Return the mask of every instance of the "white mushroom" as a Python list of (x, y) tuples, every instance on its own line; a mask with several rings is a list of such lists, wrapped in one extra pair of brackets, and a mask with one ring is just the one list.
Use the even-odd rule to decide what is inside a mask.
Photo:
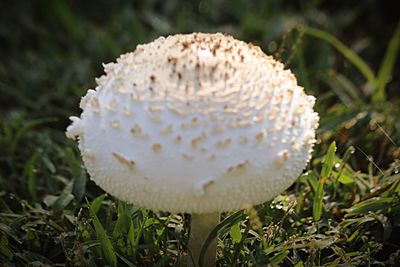
[[(92, 179), (107, 192), (123, 200), (148, 209), (196, 214), (198, 222), (192, 221), (192, 228), (201, 232), (191, 234), (203, 237), (190, 243), (192, 250), (197, 250), (219, 219), (219, 212), (241, 209), (244, 204), (258, 204), (267, 201), (291, 185), (309, 161), (319, 117), (312, 109), (316, 98), (305, 94), (302, 87), (298, 86), (295, 76), (281, 64), (263, 53), (259, 47), (243, 42), (222, 34), (195, 33), (161, 37), (150, 43), (138, 46), (134, 52), (121, 55), (115, 62), (104, 65), (106, 74), (97, 79), (97, 88), (89, 91), (81, 102), (82, 113), (80, 118), (71, 117), (73, 122), (67, 129), (67, 137), (78, 138), (85, 165)], [(201, 217), (208, 221), (210, 217), (215, 218), (205, 226), (201, 226)], [(215, 258), (215, 250), (209, 257), (212, 263)], [(192, 251), (197, 263), (198, 252)]]

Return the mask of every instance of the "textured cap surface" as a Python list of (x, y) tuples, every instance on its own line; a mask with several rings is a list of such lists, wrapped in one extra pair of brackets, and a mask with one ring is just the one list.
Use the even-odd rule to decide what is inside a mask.
[(106, 191), (121, 199), (146, 208), (173, 212), (206, 213), (239, 209), (245, 204), (258, 204), (268, 200), (290, 186), (304, 168), (310, 157), (319, 117), (313, 110), (315, 98), (305, 94), (302, 87), (298, 86), (294, 75), (271, 57), (264, 54), (259, 47), (236, 40), (229, 35), (194, 33), (159, 38), (151, 43), (137, 46), (134, 52), (121, 55), (115, 63), (105, 64), (105, 74), (97, 79), (97, 89), (88, 91), (79, 104), (83, 111), (80, 118), (71, 117), (72, 123), (67, 129), (67, 136), (71, 138), (77, 137), (85, 165), (92, 179)]

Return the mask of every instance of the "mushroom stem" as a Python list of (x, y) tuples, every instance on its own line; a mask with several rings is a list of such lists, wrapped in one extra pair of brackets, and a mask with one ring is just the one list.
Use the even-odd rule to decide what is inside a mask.
[[(198, 267), (199, 265), (200, 253), (203, 246), (208, 237), (212, 230), (216, 227), (220, 220), (220, 213), (211, 213), (207, 214), (191, 214), (191, 225), (189, 242), (188, 249), (188, 267)], [(215, 266), (216, 257), (217, 241), (216, 237), (209, 245), (207, 249), (206, 253), (204, 257), (204, 266)]]

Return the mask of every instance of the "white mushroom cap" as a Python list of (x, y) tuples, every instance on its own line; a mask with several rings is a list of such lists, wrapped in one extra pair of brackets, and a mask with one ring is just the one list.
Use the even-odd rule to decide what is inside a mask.
[(106, 191), (122, 200), (150, 209), (174, 212), (205, 213), (240, 209), (245, 204), (257, 204), (267, 201), (291, 185), (309, 161), (319, 117), (313, 110), (315, 98), (305, 94), (302, 87), (298, 86), (294, 75), (281, 64), (263, 53), (259, 47), (236, 40), (229, 35), (194, 33), (159, 38), (151, 43), (137, 46), (136, 51), (120, 56), (116, 62), (104, 65), (106, 74), (97, 79), (97, 88), (87, 92), (80, 105), (83, 111), (80, 118), (72, 117), (73, 123), (67, 129), (67, 136), (71, 138), (77, 137), (85, 165), (92, 179)]

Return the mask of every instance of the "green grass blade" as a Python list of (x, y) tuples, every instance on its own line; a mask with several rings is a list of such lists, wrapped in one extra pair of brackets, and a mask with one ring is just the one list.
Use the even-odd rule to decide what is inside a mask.
[(368, 212), (382, 212), (390, 208), (393, 204), (395, 205), (399, 205), (395, 198), (393, 197), (375, 197), (358, 203), (349, 209), (349, 212), (345, 215), (346, 217), (351, 216), (360, 215), (364, 214)]
[(384, 101), (386, 98), (385, 90), (386, 86), (389, 81), (391, 75), (397, 58), (400, 46), (400, 21), (390, 41), (383, 60), (380, 67), (378, 74), (377, 81), (377, 89), (373, 97), (373, 101), (377, 102)]
[(74, 177), (73, 182), (73, 193), (74, 195), (77, 199), (79, 201), (82, 199), (85, 194), (86, 188), (86, 172), (82, 169), (79, 174)]
[(73, 196), (70, 192), (63, 192), (56, 200), (52, 205), (52, 207), (55, 211), (59, 212), (63, 210), (65, 207), (69, 205), (74, 198), (74, 194)]
[(90, 210), (94, 212), (96, 215), (97, 213), (101, 207), (102, 203), (104, 200), (107, 194), (103, 194), (94, 199), (90, 205)]
[(120, 254), (118, 253), (115, 254), (120, 258), (120, 260), (124, 262), (128, 267), (136, 267), (136, 265)]
[(19, 142), (23, 137), (27, 133), (33, 129), (35, 127), (46, 123), (53, 122), (57, 121), (57, 118), (41, 118), (43, 119), (39, 119), (33, 120), (28, 123), (23, 127), (18, 130), (15, 134), (12, 140), (11, 147), (11, 151), (13, 154), (18, 146)]
[(93, 222), (96, 234), (100, 242), (100, 245), (106, 260), (112, 267), (117, 266), (117, 257), (113, 247), (110, 240), (107, 235), (103, 227), (91, 205), (89, 205), (89, 209)]
[(312, 171), (308, 171), (304, 176), (306, 179), (307, 184), (311, 187), (314, 193), (318, 192), (317, 191), (318, 185), (318, 175)]
[(83, 29), (81, 21), (73, 12), (69, 6), (66, 2), (67, 1), (55, 1), (50, 3), (51, 8), (54, 13), (61, 23), (76, 40), (78, 40), (82, 39), (85, 35), (84, 29)]
[(33, 200), (36, 200), (37, 196), (37, 188), (35, 170), (35, 165), (37, 161), (39, 154), (37, 150), (31, 157), (28, 161), (24, 168), (24, 176), (28, 178), (27, 180), (28, 184), (28, 190)]
[(323, 165), (321, 173), (321, 178), (325, 178), (329, 177), (332, 171), (333, 166), (335, 157), (336, 147), (336, 141), (332, 142), (328, 149), (327, 155), (326, 155), (324, 164)]
[(325, 41), (331, 45), (335, 48), (348, 60), (358, 69), (367, 80), (372, 87), (376, 88), (376, 78), (374, 73), (364, 60), (334, 36), (327, 32), (322, 30), (317, 29), (310, 27), (301, 27), (300, 30), (309, 35), (320, 39)]
[(73, 185), (72, 192), (75, 197), (79, 202), (84, 197), (86, 190), (86, 172), (81, 166), (81, 162), (82, 161), (78, 160), (78, 156), (74, 154), (73, 150), (69, 147), (67, 147), (64, 152), (66, 154), (64, 154), (67, 160), (71, 174), (73, 178)]
[(336, 141), (332, 142), (328, 149), (328, 151), (325, 157), (325, 161), (322, 168), (321, 172), (321, 176), (319, 181), (316, 193), (314, 197), (313, 204), (313, 218), (316, 222), (320, 220), (322, 212), (323, 204), (323, 200), (324, 190), (323, 192), (324, 185), (326, 181), (331, 174), (334, 163), (336, 147)]
[(334, 197), (336, 194), (336, 188), (338, 181), (339, 181), (342, 174), (344, 170), (346, 164), (352, 154), (354, 154), (355, 150), (356, 149), (352, 146), (349, 146), (346, 150), (342, 159), (342, 161), (339, 168), (338, 173), (335, 179), (335, 190)]
[(117, 218), (118, 218), (113, 231), (113, 237), (116, 237), (128, 234), (130, 230), (132, 224), (132, 220), (129, 211), (127, 204), (124, 202), (120, 201), (118, 205), (118, 213)]
[(281, 266), (286, 257), (290, 254), (289, 250), (283, 250), (272, 257), (270, 261), (271, 261), (272, 266)]
[(347, 95), (351, 98), (351, 103), (358, 102), (363, 102), (363, 100), (361, 96), (362, 94), (355, 84), (348, 78), (342, 74), (340, 73), (336, 73), (336, 72), (332, 70), (329, 74), (328, 72), (328, 78), (342, 90)]
[(298, 47), (298, 50), (296, 58), (298, 66), (298, 73), (299, 83), (303, 85), (305, 87), (303, 88), (309, 89), (311, 88), (311, 84), (309, 79), (308, 70), (305, 63), (303, 47), (302, 49), (301, 45), (299, 49)]
[(352, 146), (349, 146), (343, 156), (342, 161), (340, 164), (340, 166), (335, 179), (333, 190), (333, 198), (336, 198), (337, 189), (339, 181), (340, 181), (343, 183), (350, 183), (354, 182), (354, 179), (351, 177), (346, 176), (348, 175), (343, 175), (343, 172), (347, 163), (347, 162), (350, 158), (350, 156), (354, 154), (355, 150), (356, 149)]
[(241, 239), (242, 239), (242, 235), (240, 229), (240, 223), (237, 223), (232, 226), (230, 230), (230, 235), (234, 244), (240, 243)]
[(221, 222), (213, 229), (204, 243), (204, 244), (200, 252), (199, 261), (199, 266), (204, 266), (204, 257), (207, 249), (213, 240), (213, 239), (217, 237), (219, 231), (224, 228), (229, 227), (243, 219), (243, 212), (242, 210), (236, 212), (230, 216), (226, 218)]
[(5, 256), (8, 260), (12, 260), (14, 256), (11, 249), (10, 248), (9, 241), (6, 235), (2, 233), (0, 233), (1, 234), (0, 243), (0, 255), (1, 255)]

